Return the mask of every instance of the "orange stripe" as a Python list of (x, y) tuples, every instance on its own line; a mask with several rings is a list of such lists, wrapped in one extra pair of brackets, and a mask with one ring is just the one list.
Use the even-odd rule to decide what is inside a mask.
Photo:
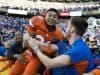
[(74, 65), (77, 70), (79, 74), (80, 75), (82, 75), (85, 71), (88, 65), (88, 61), (83, 61), (79, 62)]

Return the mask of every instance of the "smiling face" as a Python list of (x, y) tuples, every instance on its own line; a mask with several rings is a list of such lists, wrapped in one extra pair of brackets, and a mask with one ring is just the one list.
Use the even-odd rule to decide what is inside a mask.
[(46, 14), (45, 19), (46, 24), (50, 26), (54, 26), (57, 22), (58, 18), (58, 14), (56, 12), (52, 11), (48, 11)]

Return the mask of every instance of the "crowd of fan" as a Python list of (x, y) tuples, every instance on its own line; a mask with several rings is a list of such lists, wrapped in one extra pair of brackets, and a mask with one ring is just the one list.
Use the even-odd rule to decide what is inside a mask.
[[(77, 6), (70, 7), (66, 7), (56, 9), (60, 12), (58, 13), (66, 12), (79, 11), (87, 12), (94, 11), (99, 11), (100, 6), (99, 5), (97, 6), (82, 6), (84, 7), (79, 6), (75, 7)], [(49, 10), (46, 8), (35, 8), (29, 7), (28, 10), (29, 8), (30, 12), (32, 12), (38, 15), (40, 12), (40, 14), (44, 11)]]
[[(8, 43), (9, 45), (14, 43), (14, 37), (16, 32), (19, 32), (24, 33), (24, 29), (27, 24), (28, 24), (28, 20), (30, 19), (26, 18), (21, 18), (12, 16), (8, 16), (0, 15), (0, 40), (1, 38), (2, 42), (7, 43), (7, 49), (9, 46), (8, 47)], [(94, 30), (91, 32), (95, 35), (94, 36), (90, 34), (92, 33), (88, 32), (87, 33), (84, 37), (86, 39), (88, 38), (86, 37), (91, 37), (92, 36), (96, 38), (97, 44), (98, 45), (100, 46), (100, 34), (99, 36), (100, 33), (99, 28), (95, 28), (91, 30)], [(64, 31), (65, 33), (68, 21), (68, 19), (62, 19), (62, 18), (58, 20), (58, 24), (57, 25), (61, 27), (62, 31)]]
[[(28, 20), (30, 19), (26, 18), (21, 18), (12, 16), (8, 16), (0, 15), (0, 28), (1, 32), (0, 30), (0, 36), (3, 42), (4, 41), (5, 41), (13, 38), (16, 32), (19, 32), (23, 33), (24, 31), (25, 26), (28, 25)], [(59, 19), (58, 23), (58, 27), (59, 25), (64, 32), (65, 30), (67, 21), (69, 21), (67, 19), (63, 20), (65, 19)]]
[[(0, 34), (0, 55), (2, 56), (6, 56), (7, 54), (7, 50), (10, 51), (8, 49), (14, 44), (15, 44), (16, 41), (14, 37), (16, 37), (16, 33), (17, 35), (21, 32), (23, 34), (25, 30), (24, 27), (28, 24), (28, 20), (30, 19), (26, 18), (22, 18), (16, 17), (11, 16), (13, 17), (5, 16), (0, 15), (0, 31), (1, 29)], [(67, 22), (70, 20), (66, 19), (60, 19), (59, 18), (58, 23), (57, 25), (61, 27), (61, 28), (65, 33), (66, 29), (67, 25), (65, 25), (69, 23)], [(99, 28), (94, 27), (93, 31), (94, 30), (93, 34), (94, 32), (95, 36), (94, 36), (96, 40), (97, 38), (99, 40), (99, 44), (100, 42), (100, 34), (99, 36), (100, 33)], [(100, 48), (99, 48), (95, 48), (98, 50), (92, 50), (94, 51), (90, 50), (93, 52), (94, 59), (96, 56), (96, 55), (100, 54)], [(92, 36), (91, 35), (90, 36), (88, 31), (86, 36), (85, 34), (85, 38)], [(6, 50), (6, 52), (4, 51), (2, 50)], [(100, 47), (100, 43), (99, 45), (99, 47)]]
[(11, 44), (12, 42), (11, 41), (15, 40), (13, 39), (15, 35), (16, 32), (20, 32), (23, 33), (24, 31), (25, 24), (26, 26), (28, 23), (28, 19), (26, 18), (21, 18), (12, 16), (14, 17), (10, 16), (12, 17), (9, 16), (6, 16), (0, 15), (0, 39), (3, 40), (1, 41), (5, 43), (8, 42)]
[(7, 39), (8, 39), (12, 38), (14, 33), (17, 31), (23, 32), (24, 27), (27, 23), (28, 25), (28, 19), (24, 18), (14, 17), (4, 16), (0, 15), (0, 28), (1, 32), (0, 30), (0, 35)]

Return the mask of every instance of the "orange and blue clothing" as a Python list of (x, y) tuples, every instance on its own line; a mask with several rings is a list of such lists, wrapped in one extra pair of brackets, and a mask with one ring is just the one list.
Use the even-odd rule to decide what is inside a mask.
[[(71, 73), (70, 71), (71, 74), (67, 74), (70, 75), (72, 74), (73, 75), (72, 73), (74, 73), (74, 75), (79, 75), (83, 74), (80, 72), (80, 74), (79, 74), (78, 70), (80, 70), (78, 68), (81, 68), (83, 66), (87, 65), (86, 66), (85, 68), (84, 66), (84, 72), (88, 72), (92, 70), (94, 66), (94, 61), (92, 57), (92, 54), (89, 48), (85, 42), (80, 38), (78, 38), (71, 46), (71, 48), (65, 53), (63, 54), (69, 55), (71, 59), (71, 62), (72, 66), (71, 64), (70, 68), (66, 68), (69, 70), (70, 69)], [(89, 62), (86, 64), (81, 65), (81, 63), (84, 63), (82, 62)], [(80, 65), (79, 64), (80, 67), (79, 67), (78, 67), (79, 62), (81, 62)], [(72, 69), (73, 66), (74, 69)], [(67, 71), (66, 73), (68, 73)], [(77, 65), (77, 63), (78, 63), (78, 64)], [(76, 70), (76, 71), (75, 72), (75, 70)], [(77, 72), (77, 73), (76, 74), (76, 72)]]
[[(67, 47), (69, 47), (69, 45), (68, 41), (64, 41), (63, 40), (59, 41), (56, 45), (57, 45), (59, 49), (57, 53), (59, 55), (60, 55), (66, 52), (67, 51)], [(51, 75), (65, 75), (65, 70), (66, 72), (65, 67), (60, 67), (58, 68), (51, 69)]]
[[(40, 40), (42, 42), (46, 42), (46, 43), (54, 41), (53, 42), (56, 40), (57, 41), (62, 40), (64, 36), (60, 28), (58, 27), (57, 26), (54, 32), (50, 32), (47, 27), (45, 23), (44, 18), (40, 16), (36, 16), (32, 18), (31, 17), (29, 24), (30, 24), (27, 29), (28, 32), (32, 32), (35, 36), (35, 38)], [(28, 63), (24, 71), (23, 75), (36, 75), (37, 71), (38, 71), (41, 64), (41, 63), (37, 56), (35, 55), (34, 55), (35, 54), (31, 51), (29, 52), (33, 53), (33, 55), (31, 57), (28, 53), (28, 55), (25, 55), (26, 60), (28, 60)], [(44, 48), (43, 51), (46, 55), (51, 56), (53, 56), (54, 52), (51, 50), (49, 46), (48, 46)]]
[[(50, 43), (48, 42), (52, 43), (50, 42), (56, 38), (57, 42), (59, 40), (61, 40), (65, 37), (64, 36), (60, 28), (58, 27), (57, 26), (54, 32), (50, 32), (47, 27), (45, 23), (44, 18), (40, 16), (35, 16), (29, 20), (29, 24), (27, 28), (27, 30), (28, 32), (33, 34), (35, 36), (33, 37), (41, 41), (42, 42)], [(29, 50), (26, 50), (23, 54), (25, 58), (28, 62), (29, 63), (25, 63), (28, 65), (23, 66), (23, 64), (21, 64), (21, 62), (17, 60), (17, 62), (15, 62), (15, 64), (10, 74), (8, 75), (21, 75), (19, 74), (23, 73), (23, 75), (36, 75), (38, 71), (41, 64), (40, 60), (38, 58), (31, 49), (27, 49)], [(55, 53), (51, 50), (50, 51), (50, 47), (48, 46), (44, 48), (43, 51), (43, 52), (49, 56), (51, 56)]]
[[(92, 57), (92, 54), (89, 48), (86, 44), (87, 43), (83, 42), (84, 41), (80, 38), (78, 38), (70, 47), (67, 51), (66, 49), (66, 45), (65, 48), (61, 46), (65, 46), (61, 44), (64, 42), (60, 43), (62, 42), (58, 43), (62, 45), (58, 45), (62, 47), (62, 49), (58, 48), (61, 50), (58, 52), (62, 51), (62, 54), (69, 55), (71, 59), (71, 63), (68, 67), (67, 65), (63, 67), (60, 68), (59, 71), (61, 73), (60, 70), (61, 72), (62, 70), (62, 74), (60, 74), (60, 75), (73, 75), (73, 74), (76, 75), (82, 75), (82, 73), (84, 73), (86, 71), (91, 71), (93, 69), (94, 65), (94, 61)], [(54, 70), (52, 75), (59, 75), (59, 72), (58, 74), (57, 72), (56, 74), (57, 70), (55, 73), (55, 70)]]

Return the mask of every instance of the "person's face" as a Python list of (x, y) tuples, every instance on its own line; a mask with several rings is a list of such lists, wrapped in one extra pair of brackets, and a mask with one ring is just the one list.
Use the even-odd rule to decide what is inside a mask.
[(70, 21), (69, 20), (68, 27), (66, 29), (66, 33), (65, 38), (70, 39), (75, 31), (75, 27), (72, 25)]
[(49, 11), (48, 13), (47, 11), (45, 18), (45, 22), (48, 24), (46, 25), (54, 26), (56, 23), (58, 19), (58, 17), (57, 13), (53, 11)]

